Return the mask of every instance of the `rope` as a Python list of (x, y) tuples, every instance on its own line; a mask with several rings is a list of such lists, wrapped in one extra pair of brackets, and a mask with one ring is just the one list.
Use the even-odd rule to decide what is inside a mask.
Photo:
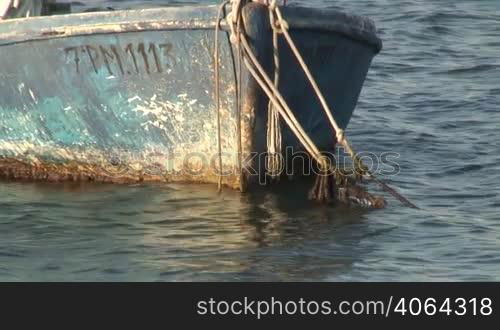
[[(336, 142), (343, 146), (351, 157), (356, 168), (381, 185), (383, 189), (391, 194), (407, 206), (417, 208), (414, 204), (372, 174), (357, 156), (345, 137), (344, 131), (339, 127), (332, 114), (331, 110), (314, 78), (288, 31), (289, 27), (287, 23), (283, 18), (281, 11), (274, 0), (263, 2), (268, 6), (273, 32), (273, 43), (275, 66), (275, 75), (273, 83), (257, 59), (248, 42), (245, 33), (241, 27), (241, 11), (242, 1), (248, 2), (248, 0), (231, 0), (232, 11), (228, 17), (231, 33), (230, 41), (243, 51), (243, 61), (250, 73), (269, 99), (268, 130), (268, 149), (272, 155), (280, 148), (277, 143), (281, 144), (281, 134), (278, 141), (279, 117), (280, 115), (304, 147), (318, 163), (325, 175), (319, 176), (310, 194), (310, 198), (327, 201), (331, 199), (334, 182), (330, 174), (342, 175), (341, 171), (338, 171), (330, 164), (304, 130), (279, 91), (279, 57), (277, 53), (278, 45), (277, 36), (278, 32), (283, 34), (289, 46), (310, 83), (334, 131)], [(275, 169), (276, 164), (275, 159), (271, 159), (271, 170)], [(346, 178), (339, 181), (347, 182)], [(274, 110), (278, 111), (274, 114)]]
[(301, 54), (295, 44), (288, 31), (289, 28), (287, 23), (283, 18), (280, 8), (277, 6), (273, 6), (268, 9), (275, 11), (278, 20), (278, 24), (289, 46), (294, 54), (320, 102), (326, 115), (335, 131), (337, 142), (341, 144), (347, 151), (353, 160), (355, 167), (357, 166), (361, 173), (365, 173), (376, 182), (387, 192), (394, 196), (405, 205), (412, 208), (419, 208), (412, 203), (406, 198), (397, 192), (391, 187), (379, 179), (372, 173), (368, 169), (362, 162), (352, 148), (346, 138), (343, 130), (339, 127), (332, 114), (332, 112), (313, 76), (305, 62)]
[[(289, 127), (306, 149), (320, 165), (323, 170), (323, 173), (327, 174), (331, 168), (326, 161), (326, 159), (320, 152), (316, 146), (311, 140), (302, 127), (287, 104), (283, 97), (272, 82), (265, 71), (260, 64), (247, 41), (245, 33), (242, 32), (239, 24), (237, 29), (233, 26), (232, 31), (239, 31), (239, 35), (230, 39), (236, 43), (237, 47), (243, 50), (244, 57), (243, 58), (245, 65), (258, 84), (276, 108)], [(318, 193), (313, 193), (315, 199), (319, 201), (330, 201), (333, 190), (333, 187), (328, 175), (322, 175), (317, 179), (321, 187)], [(313, 189), (316, 189), (316, 184)]]
[(285, 121), (307, 150), (315, 159), (318, 163), (322, 164), (324, 162), (323, 157), (318, 149), (304, 130), (283, 98), (279, 91), (275, 88), (267, 74), (260, 64), (257, 60), (246, 39), (246, 36), (242, 35), (240, 37), (244, 52), (248, 57), (244, 57), (244, 62), (247, 68), (271, 101)]
[(215, 96), (216, 101), (217, 123), (217, 136), (219, 168), (218, 179), (218, 191), (221, 192), (222, 190), (222, 183), (223, 179), (222, 174), (222, 152), (221, 131), (220, 98), (220, 85), (219, 68), (220, 64), (219, 55), (219, 39), (220, 23), (225, 6), (230, 2), (225, 0), (220, 6), (218, 12), (215, 31), (214, 52), (214, 62)]
[[(279, 118), (279, 112), (275, 109), (271, 100), (270, 99), (268, 106), (267, 140), (267, 148), (268, 152), (267, 163), (267, 170), (270, 176), (278, 179), (283, 165), (282, 152), (282, 136)], [(274, 85), (277, 90), (279, 86), (280, 68), (278, 36), (278, 31), (275, 22), (275, 16), (272, 10), (269, 10), (269, 17), (273, 33), (273, 46), (274, 68)], [(276, 0), (273, 0), (269, 6), (276, 6)]]
[(242, 53), (240, 49), (237, 49), (238, 54), (237, 71), (236, 79), (237, 83), (237, 96), (236, 100), (237, 112), (237, 124), (238, 146), (238, 168), (240, 175), (240, 191), (245, 191), (244, 182), (242, 167), (242, 137), (241, 124), (242, 102)]
[(231, 41), (239, 48), (243, 49), (244, 58), (243, 58), (245, 65), (254, 78), (276, 108), (287, 124), (300, 141), (317, 162), (325, 167), (326, 165), (325, 159), (297, 120), (281, 94), (274, 85), (257, 59), (248, 42), (246, 36), (239, 23), (241, 20), (241, 6), (242, 0), (232, 0), (232, 11), (228, 20), (230, 23), (230, 29), (232, 34)]
[(331, 168), (326, 161), (326, 159), (320, 152), (314, 143), (310, 139), (301, 126), (280, 94), (276, 91), (271, 83), (269, 78), (258, 62), (255, 61), (255, 57), (247, 43), (245, 35), (241, 37), (243, 47), (257, 68), (262, 77), (260, 77), (247, 58), (243, 58), (248, 69), (254, 78), (268, 97), (273, 103), (289, 127), (306, 149), (320, 165), (323, 171), (323, 175), (319, 175), (308, 197), (321, 202), (330, 202), (334, 191), (334, 182), (328, 174)]

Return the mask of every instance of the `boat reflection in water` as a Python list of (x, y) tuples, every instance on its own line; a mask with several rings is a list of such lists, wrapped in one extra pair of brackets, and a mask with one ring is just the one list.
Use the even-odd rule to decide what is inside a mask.
[(0, 239), (14, 243), (1, 252), (22, 256), (8, 261), (11, 269), (24, 269), (23, 276), (37, 276), (37, 279), (91, 280), (157, 280), (226, 280), (230, 279), (307, 280), (322, 279), (347, 272), (372, 248), (359, 244), (370, 225), (364, 221), (365, 211), (358, 208), (334, 208), (304, 201), (304, 189), (292, 188), (303, 183), (283, 183), (282, 187), (263, 188), (244, 194), (225, 189), (219, 196), (212, 185), (113, 185), (69, 183), (64, 184), (30, 183), (13, 183), (1, 184), (0, 191), (9, 191), (8, 197), (0, 202), (4, 214), (9, 214), (10, 220), (2, 220), (13, 230), (0, 233)]

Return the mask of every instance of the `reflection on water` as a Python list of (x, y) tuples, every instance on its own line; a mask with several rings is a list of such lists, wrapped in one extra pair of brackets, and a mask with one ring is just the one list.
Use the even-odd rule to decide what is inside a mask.
[[(12, 243), (0, 248), (0, 258), (6, 260), (0, 274), (5, 279), (108, 279), (142, 279), (146, 272), (149, 279), (177, 280), (220, 279), (220, 275), (229, 280), (246, 279), (258, 280), (281, 279), (300, 279), (306, 270), (308, 280), (323, 277), (338, 269), (344, 271), (355, 261), (361, 251), (357, 248), (356, 235), (348, 234), (338, 229), (345, 225), (363, 227), (364, 211), (357, 209), (339, 209), (313, 204), (305, 200), (305, 190), (310, 184), (300, 182), (269, 190), (263, 188), (246, 195), (227, 190), (219, 195), (211, 185), (137, 185), (128, 187), (108, 185), (78, 184), (5, 183), (0, 186), (0, 194), (5, 196), (0, 205), (2, 211), (1, 224), (10, 230), (0, 233), (0, 241)], [(297, 254), (302, 254), (301, 258), (293, 258)], [(326, 240), (329, 246), (322, 247)]]
[[(450, 0), (390, 1), (384, 0), (290, 0), (291, 4), (340, 8), (345, 11), (369, 16), (377, 23), (385, 48), (375, 59), (347, 132), (357, 150), (377, 153), (398, 152), (401, 173), (389, 180), (423, 210), (405, 209), (390, 197), (388, 209), (374, 211), (319, 206), (306, 200), (308, 182), (285, 182), (281, 187), (261, 188), (248, 194), (226, 191), (219, 195), (214, 186), (194, 185), (135, 185), (131, 186), (17, 183), (0, 183), (0, 280), (139, 280), (146, 281), (207, 280), (230, 281), (242, 280), (355, 281), (439, 281), (456, 280), (483, 281), (500, 280), (500, 218), (499, 214), (500, 150), (499, 135), (500, 105), (500, 1)], [(168, 4), (173, 1), (116, 1), (92, 0), (75, 7), (78, 11), (100, 6), (129, 7)]]

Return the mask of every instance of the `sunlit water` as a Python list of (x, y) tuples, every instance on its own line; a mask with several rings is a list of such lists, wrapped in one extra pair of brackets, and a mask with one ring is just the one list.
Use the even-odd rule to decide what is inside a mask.
[[(468, 280), (500, 280), (500, 138), (500, 0), (373, 0), (291, 1), (291, 4), (336, 8), (371, 17), (376, 23), (385, 47), (375, 59), (348, 132), (358, 150), (399, 152), (401, 173), (389, 180), (423, 210), (406, 209), (389, 197), (390, 206), (383, 210), (369, 211), (354, 208), (318, 206), (305, 200), (308, 184), (288, 183), (284, 188), (262, 188), (244, 195), (229, 190), (217, 195), (215, 187), (208, 185), (131, 185), (127, 186), (24, 183), (0, 183), (0, 280), (40, 280), (241, 281), (265, 281)], [(76, 2), (73, 7), (80, 11), (95, 7), (129, 8), (160, 5), (169, 1), (115, 1)]]

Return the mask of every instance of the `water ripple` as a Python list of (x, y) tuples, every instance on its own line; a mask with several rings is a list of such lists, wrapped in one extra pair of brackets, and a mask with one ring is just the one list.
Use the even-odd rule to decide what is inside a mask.
[[(381, 0), (290, 0), (291, 5), (328, 7), (368, 16), (375, 20), (385, 48), (374, 60), (348, 132), (356, 149), (377, 152), (398, 152), (401, 174), (385, 178), (420, 206), (422, 210), (404, 209), (390, 196), (388, 209), (373, 211), (343, 207), (323, 206), (308, 202), (305, 195), (311, 184), (298, 180), (264, 188), (245, 194), (225, 190), (219, 195), (215, 187), (199, 185), (76, 185), (0, 183), (0, 280), (223, 281), (424, 281), (500, 281), (500, 200), (500, 144), (499, 139), (500, 9), (500, 1), (450, 0), (393, 1)], [(90, 4), (80, 2), (74, 9), (82, 11), (107, 7), (124, 8), (189, 3), (185, 1), (115, 1), (95, 0)]]

